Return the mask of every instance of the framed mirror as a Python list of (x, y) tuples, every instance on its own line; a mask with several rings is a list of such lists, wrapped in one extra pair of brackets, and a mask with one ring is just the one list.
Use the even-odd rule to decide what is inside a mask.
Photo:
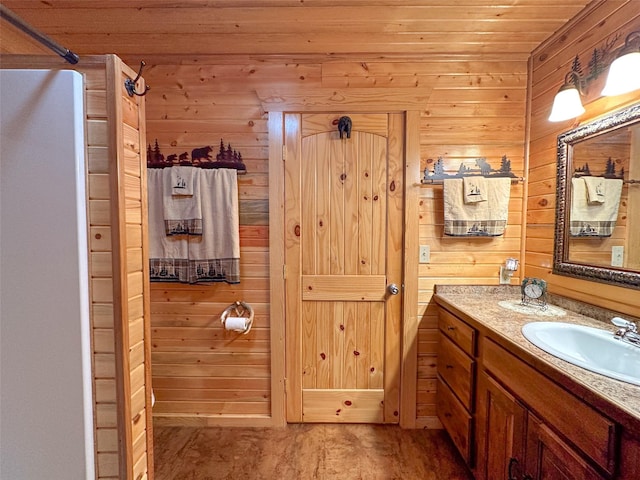
[(640, 289), (640, 102), (559, 135), (557, 145), (557, 179), (555, 241), (553, 273)]

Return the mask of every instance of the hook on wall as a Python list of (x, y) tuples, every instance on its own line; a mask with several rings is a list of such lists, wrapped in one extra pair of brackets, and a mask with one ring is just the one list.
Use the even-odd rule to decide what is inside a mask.
[(150, 88), (149, 86), (145, 86), (144, 92), (136, 92), (136, 84), (142, 75), (142, 71), (146, 64), (144, 61), (141, 61), (139, 70), (136, 77), (133, 80), (128, 77), (125, 81), (125, 88), (129, 96), (131, 97), (135, 95), (139, 96), (143, 96), (147, 93)]

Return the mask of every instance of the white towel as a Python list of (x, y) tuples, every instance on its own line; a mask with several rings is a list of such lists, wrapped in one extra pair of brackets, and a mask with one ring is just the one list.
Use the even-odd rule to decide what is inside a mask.
[(239, 263), (240, 253), (239, 230), (239, 214), (237, 173), (236, 169), (203, 169), (200, 176), (200, 194), (202, 198), (203, 230), (201, 237), (191, 237), (189, 241), (189, 257), (192, 264), (191, 283), (202, 281), (225, 281), (229, 283), (239, 283), (240, 279)]
[(589, 204), (586, 184), (583, 178), (572, 178), (571, 185), (570, 230), (570, 235), (577, 237), (606, 237), (611, 236), (616, 223), (623, 183), (621, 179), (604, 179), (604, 191), (605, 195), (604, 202), (599, 204)]
[(192, 169), (193, 181), (193, 195), (189, 196), (185, 195), (173, 195), (173, 169), (178, 167), (171, 167), (162, 170), (164, 179), (163, 198), (163, 211), (166, 235), (202, 235), (202, 217), (200, 187), (199, 179), (201, 174), (201, 169), (192, 167), (182, 167)]
[(196, 169), (197, 168), (189, 166), (175, 166), (170, 169), (171, 177), (172, 195), (194, 195), (194, 183), (197, 178)]
[(452, 236), (497, 236), (502, 235), (507, 224), (511, 179), (505, 176), (504, 178), (486, 178), (487, 201), (464, 204), (463, 179), (444, 179), (444, 234)]
[(606, 186), (604, 177), (584, 176), (586, 177), (581, 177), (584, 181), (586, 187), (587, 201), (590, 204), (600, 204), (604, 203), (606, 197), (605, 192)]
[(164, 184), (164, 178), (163, 169), (147, 169), (148, 189), (148, 227), (150, 270), (151, 281), (188, 281), (188, 236), (166, 236), (163, 212)]
[(487, 185), (485, 177), (481, 176), (472, 176), (468, 177), (463, 177), (464, 197), (464, 203), (473, 203), (485, 201), (487, 200)]

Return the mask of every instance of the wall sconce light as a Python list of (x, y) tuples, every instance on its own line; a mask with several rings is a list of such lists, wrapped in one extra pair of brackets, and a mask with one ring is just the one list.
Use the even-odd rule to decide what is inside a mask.
[(556, 95), (554, 99), (549, 121), (556, 122), (567, 120), (578, 116), (585, 112), (580, 96), (582, 93), (581, 79), (578, 72), (571, 70), (565, 77), (564, 83)]
[(500, 284), (509, 284), (513, 274), (518, 268), (519, 263), (518, 259), (514, 258), (507, 258), (504, 265), (500, 266)]
[(626, 37), (624, 46), (610, 66), (605, 86), (602, 92), (602, 96), (612, 96), (624, 94), (640, 88), (640, 31), (633, 31)]
[(555, 97), (549, 118), (550, 122), (557, 122), (574, 118), (585, 112), (580, 96), (585, 94), (587, 83), (597, 77), (600, 71), (604, 71), (608, 65), (608, 74), (606, 84), (602, 92), (602, 96), (611, 96), (624, 94), (640, 88), (640, 30), (632, 32), (626, 37), (624, 46), (618, 52), (613, 61), (609, 65), (605, 61), (604, 68), (589, 73), (585, 79), (575, 65), (565, 77), (564, 83)]

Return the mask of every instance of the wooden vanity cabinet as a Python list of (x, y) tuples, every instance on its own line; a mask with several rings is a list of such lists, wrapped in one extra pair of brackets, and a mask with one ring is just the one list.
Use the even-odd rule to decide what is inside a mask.
[(474, 472), (476, 480), (601, 480), (636, 480), (640, 478), (640, 436), (638, 432), (627, 429), (528, 364), (477, 329), (440, 306), (439, 312), (440, 352), (438, 363), (438, 387), (437, 410), (439, 417), (454, 443)]
[(437, 414), (467, 464), (471, 466), (473, 462), (473, 418), (475, 395), (476, 359), (476, 339), (477, 335), (475, 329), (442, 308), (439, 312), (439, 346), (437, 370), (438, 374)]

